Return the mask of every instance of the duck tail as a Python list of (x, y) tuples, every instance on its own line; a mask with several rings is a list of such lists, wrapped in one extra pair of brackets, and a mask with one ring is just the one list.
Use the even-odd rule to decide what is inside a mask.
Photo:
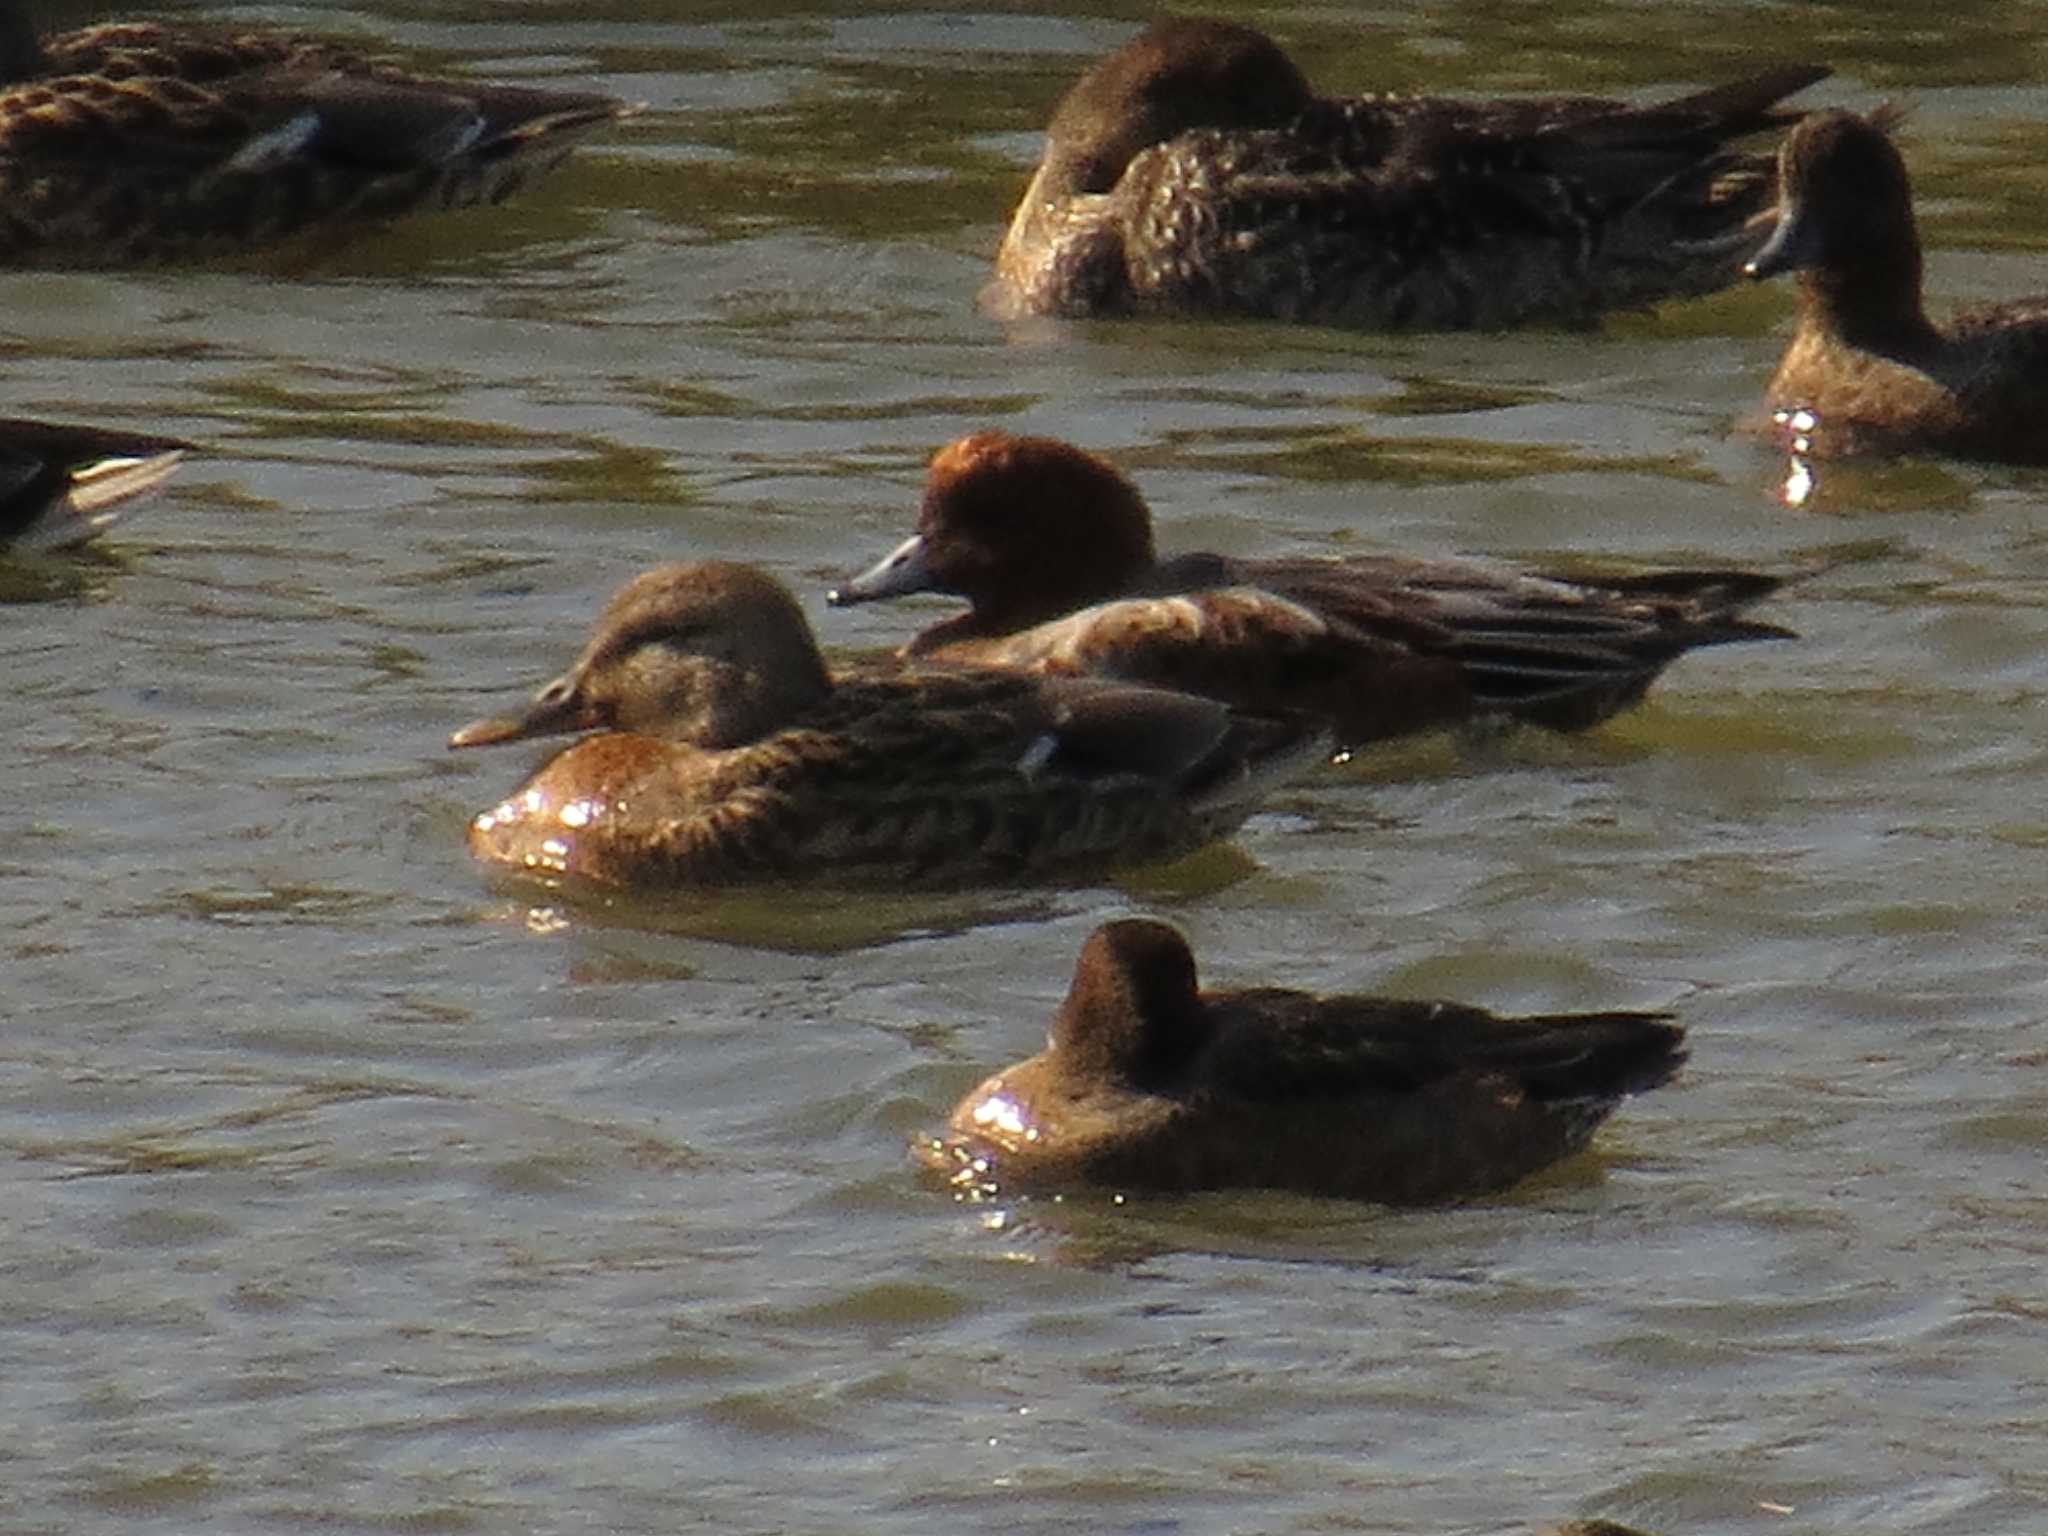
[(18, 548), (44, 550), (79, 544), (105, 529), (163, 485), (193, 446), (172, 438), (16, 419), (0, 419), (0, 539)]
[(1830, 66), (1814, 64), (1790, 64), (1660, 104), (1651, 111), (1713, 123), (1719, 135), (1731, 137), (1790, 125), (1804, 115), (1799, 109), (1778, 110), (1778, 102), (1833, 74)]
[(1520, 1021), (1528, 1031), (1525, 1044), (1511, 1070), (1530, 1096), (1548, 1102), (1581, 1100), (1613, 1102), (1625, 1096), (1645, 1092), (1669, 1082), (1688, 1058), (1684, 1027), (1664, 1013), (1623, 1011), (1602, 1013), (1535, 1016)]
[(592, 132), (642, 111), (642, 105), (595, 93), (578, 94), (503, 86), (469, 87), (485, 120), (485, 129), (476, 152), (480, 158), (490, 159), (564, 148)]
[(1668, 604), (1675, 610), (1676, 631), (1683, 636), (1686, 648), (1737, 641), (1798, 638), (1798, 633), (1788, 627), (1744, 617), (1746, 610), (1781, 590), (1789, 579), (1778, 575), (1715, 569), (1665, 571), (1600, 577), (1597, 586), (1641, 601)]

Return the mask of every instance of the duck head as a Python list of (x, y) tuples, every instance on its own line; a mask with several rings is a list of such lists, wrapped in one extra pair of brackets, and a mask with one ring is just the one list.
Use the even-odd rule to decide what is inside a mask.
[(1743, 270), (1756, 280), (1795, 270), (1805, 275), (1805, 282), (1823, 289), (1882, 285), (1887, 299), (1901, 292), (1911, 295), (1911, 307), (1918, 311), (1922, 258), (1906, 169), (1889, 133), (1903, 117), (1896, 109), (1881, 108), (1866, 117), (1838, 109), (1811, 114), (1800, 121), (1786, 137), (1779, 151), (1779, 214), (1773, 233)]
[(1046, 191), (1066, 194), (1110, 192), (1137, 154), (1195, 128), (1278, 128), (1297, 118), (1314, 98), (1307, 79), (1270, 38), (1253, 28), (1208, 19), (1178, 18), (1158, 22), (1089, 70), (1063, 97), (1048, 127), (1045, 172), (1038, 185)]
[(1150, 920), (1126, 919), (1103, 924), (1086, 941), (1078, 957), (1072, 983), (1051, 1027), (1050, 1051), (1062, 1068), (1076, 1077), (1106, 1080), (1141, 1089), (1160, 1087), (1179, 1075), (1207, 1041), (1213, 1026), (1198, 994), (1195, 961), (1185, 939), (1169, 925)]
[(1106, 461), (1061, 440), (984, 430), (956, 439), (933, 454), (914, 535), (878, 563), (828, 594), (828, 602), (842, 606), (924, 590), (967, 597), (984, 632), (1004, 634), (1123, 593), (1149, 569), (1155, 558), (1150, 512), (1134, 485)]
[(629, 580), (606, 605), (582, 653), (567, 671), (543, 687), (524, 711), (477, 721), (454, 733), (448, 745), (459, 748), (589, 730), (633, 732), (715, 749), (737, 746), (756, 739), (830, 691), (830, 679), (800, 608), (784, 586), (751, 567), (723, 562), (686, 562), (656, 567)]

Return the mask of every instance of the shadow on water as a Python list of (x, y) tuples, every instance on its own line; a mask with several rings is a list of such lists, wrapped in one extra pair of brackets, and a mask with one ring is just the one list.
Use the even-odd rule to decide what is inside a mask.
[[(988, 887), (917, 891), (829, 884), (774, 883), (717, 890), (635, 893), (559, 877), (535, 879), (487, 871), (488, 882), (514, 898), (486, 912), (484, 920), (517, 923), (540, 935), (583, 924), (638, 929), (769, 950), (822, 954), (858, 950), (900, 941), (963, 934), (985, 926), (1041, 920), (1072, 906), (1071, 891), (1089, 889), (1088, 883), (1059, 888)], [(1108, 886), (1154, 902), (1184, 901), (1221, 891), (1260, 872), (1258, 861), (1231, 843), (1217, 843), (1168, 864), (1115, 873)]]

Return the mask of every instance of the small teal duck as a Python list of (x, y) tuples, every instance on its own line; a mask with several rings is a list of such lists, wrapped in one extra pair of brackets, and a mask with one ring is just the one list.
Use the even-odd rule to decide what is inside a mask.
[(971, 610), (928, 628), (903, 649), (908, 657), (1113, 677), (1200, 694), (1244, 708), (1301, 710), (1331, 720), (1339, 743), (1350, 747), (1436, 727), (1499, 719), (1570, 731), (1587, 728), (1638, 701), (1664, 667), (1695, 646), (1788, 637), (1792, 632), (1739, 615), (1781, 585), (1779, 578), (1722, 570), (1660, 572), (1580, 580), (1522, 574), (1475, 564), (1378, 555), (1252, 559), (1197, 553), (1161, 560), (1155, 555), (1151, 514), (1137, 488), (1105, 460), (1060, 440), (984, 430), (942, 447), (932, 459), (915, 535), (873, 567), (827, 595), (840, 605), (928, 589), (967, 597)]
[(1668, 1082), (1685, 1059), (1683, 1028), (1659, 1013), (1621, 1012), (1510, 1018), (1451, 1002), (1415, 1002), (1354, 995), (1323, 997), (1280, 988), (1198, 992), (1194, 958), (1180, 933), (1157, 921), (1124, 919), (1101, 926), (1087, 939), (1043, 1052), (987, 1078), (958, 1104), (943, 1136), (919, 1139), (915, 1152), (962, 1193), (974, 1195), (1091, 1185), (1152, 1192), (1267, 1187), (1399, 1205), (1429, 1204), (1502, 1190), (1581, 1149), (1622, 1098)]
[(410, 75), (334, 44), (266, 30), (218, 29), (167, 23), (111, 23), (37, 39), (14, 0), (0, 6), (0, 263), (21, 266), (109, 266), (212, 257), (388, 221), (420, 207), (495, 203), (562, 158), (576, 140), (633, 109), (610, 97)]
[(0, 549), (45, 550), (74, 546), (94, 537), (162, 486), (193, 446), (172, 438), (86, 426), (0, 418)]
[(1649, 107), (1584, 96), (1501, 101), (1389, 96), (1322, 99), (1273, 40), (1253, 28), (1207, 19), (1157, 22), (1087, 72), (1055, 109), (1042, 162), (1011, 221), (983, 304), (999, 317), (1146, 314), (1267, 318), (1373, 329), (1495, 329), (1535, 323), (1590, 324), (1605, 312), (1715, 291), (1734, 282), (1764, 234), (1776, 192), (1771, 159), (1731, 148), (1731, 141), (1796, 120), (1776, 103), (1829, 73), (1822, 67), (1789, 67)]
[(774, 579), (743, 565), (703, 562), (662, 566), (630, 580), (609, 602), (580, 658), (519, 714), (475, 722), (450, 738), (456, 748), (566, 732), (598, 732), (555, 755), (505, 802), (473, 820), (468, 841), (479, 858), (516, 870), (639, 889), (791, 878), (917, 881), (932, 884), (1043, 878), (1177, 856), (1229, 833), (1254, 809), (1263, 791), (1327, 751), (1328, 735), (1303, 719), (1250, 716), (1207, 700), (1129, 685), (1047, 679), (1006, 671), (885, 669), (830, 675), (795, 599)]
[(1964, 310), (1941, 329), (1928, 320), (1922, 300), (1922, 258), (1907, 172), (1889, 133), (1900, 114), (1882, 108), (1866, 117), (1834, 110), (1806, 118), (1781, 147), (1782, 202), (1776, 230), (1747, 268), (1757, 279), (1792, 270), (1798, 274), (1799, 316), (1796, 331), (1766, 392), (1766, 410), (1797, 451), (1823, 457), (1886, 451), (1928, 451), (2009, 462), (2048, 463), (2048, 296)]

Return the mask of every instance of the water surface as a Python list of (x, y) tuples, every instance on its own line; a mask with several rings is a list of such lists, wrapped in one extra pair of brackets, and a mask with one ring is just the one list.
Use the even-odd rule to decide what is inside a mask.
[[(17, 1530), (1008, 1530), (1492, 1532), (1597, 1512), (1674, 1533), (2040, 1531), (2048, 972), (2041, 874), (2048, 570), (2039, 474), (1930, 463), (1829, 472), (1803, 508), (1780, 503), (1784, 466), (1728, 428), (1754, 404), (1790, 315), (1782, 288), (1733, 293), (1583, 334), (1388, 339), (1238, 326), (992, 327), (971, 303), (1054, 96), (1149, 9), (983, 11), (833, 4), (379, 4), (227, 12), (366, 35), (438, 64), (617, 91), (649, 109), (517, 205), (418, 223), (305, 270), (4, 277), (5, 411), (133, 423), (210, 445), (101, 559), (6, 573), (10, 666), (0, 716), (17, 757), (0, 858), (7, 1028), (0, 1049), (2, 1525)], [(930, 448), (983, 424), (1073, 436), (1136, 474), (1171, 546), (1482, 554), (1547, 563), (1728, 563), (1812, 573), (1767, 612), (1806, 638), (1690, 657), (1639, 712), (1585, 739), (1402, 745), (1286, 795), (1223, 855), (1125, 886), (860, 905), (813, 898), (594, 910), (492, 885), (465, 858), (461, 832), (534, 758), (443, 752), (446, 732), (559, 671), (609, 590), (654, 560), (711, 554), (760, 561), (797, 587), (830, 646), (891, 645), (939, 607), (826, 611), (821, 590), (907, 529)], [(1086, 931), (1133, 910), (1182, 924), (1213, 979), (1454, 996), (1507, 1008), (1673, 1006), (1693, 1029), (1694, 1063), (1674, 1086), (1625, 1107), (1587, 1157), (1504, 1200), (1417, 1214), (1259, 1195), (957, 1207), (910, 1171), (903, 1144), (991, 1066), (1033, 1049)], [(2044, 16), (2011, 3), (1902, 9), (1721, 4), (1249, 6), (1333, 87), (1675, 93), (1792, 56), (1835, 64), (1819, 102), (1902, 101), (1939, 301), (2043, 290)]]

